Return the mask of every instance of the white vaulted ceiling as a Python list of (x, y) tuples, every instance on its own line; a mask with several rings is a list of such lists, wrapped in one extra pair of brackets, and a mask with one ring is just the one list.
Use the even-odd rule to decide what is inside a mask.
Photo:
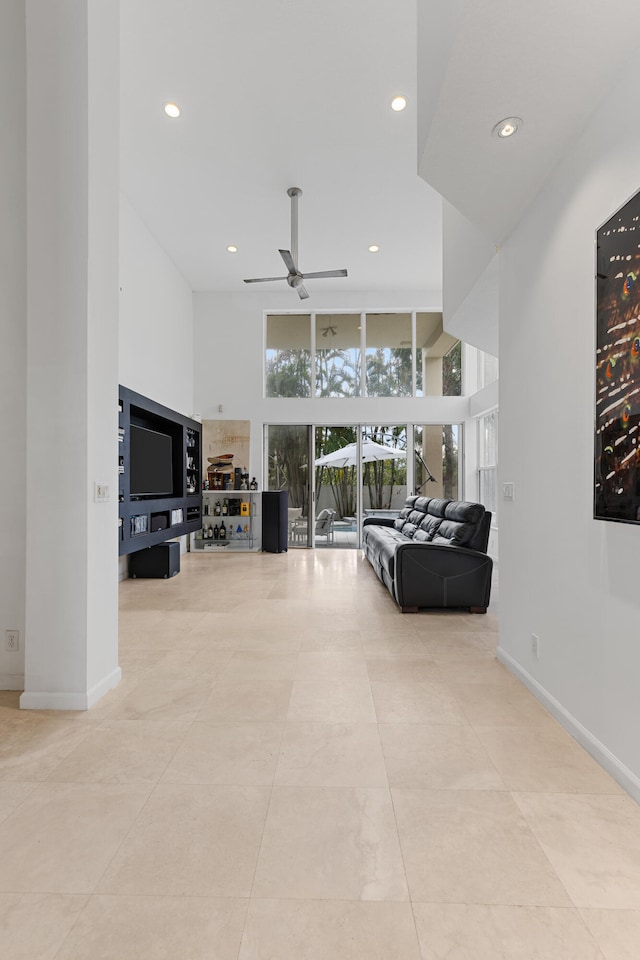
[[(125, 0), (121, 4), (122, 191), (195, 290), (258, 290), (241, 283), (244, 277), (281, 276), (285, 271), (277, 249), (290, 247), (290, 186), (300, 186), (300, 266), (308, 272), (347, 267), (349, 278), (308, 281), (308, 292), (379, 289), (439, 289), (441, 285), (441, 199), (418, 175), (416, 165), (416, 10), (412, 0)], [(179, 120), (168, 120), (161, 109), (167, 100), (179, 102), (183, 112)], [(393, 113), (389, 102), (398, 92), (407, 95), (410, 106), (402, 113)], [(240, 252), (230, 256), (226, 245), (236, 244)], [(379, 254), (368, 253), (369, 244), (379, 244)], [(259, 287), (274, 293), (276, 283)], [(291, 289), (292, 307), (300, 302)]]
[[(303, 272), (348, 267), (349, 278), (308, 281), (309, 292), (342, 290), (438, 290), (441, 286), (441, 201), (436, 189), (496, 243), (506, 236), (635, 49), (640, 21), (638, 0), (535, 0), (252, 0), (121, 0), (121, 181), (124, 194), (195, 290), (257, 291), (242, 284), (242, 278), (284, 274), (277, 248), (290, 246), (289, 186), (300, 186), (300, 261)], [(493, 124), (511, 113), (523, 117), (526, 126), (513, 140), (501, 143), (490, 136)], [(183, 112), (177, 121), (168, 120), (161, 109), (165, 101), (179, 102)], [(404, 93), (410, 102), (404, 113), (392, 113), (389, 103), (396, 93)], [(629, 91), (630, 123), (636, 97)], [(380, 252), (372, 256), (366, 247), (379, 243)], [(237, 244), (238, 254), (226, 253), (227, 244)], [(299, 299), (290, 291), (294, 309)]]
[[(633, 0), (454, 0), (443, 3), (418, 0), (420, 101), (419, 108), (419, 167), (422, 176), (497, 244), (511, 231), (556, 164), (579, 135), (593, 111), (604, 99), (636, 49), (640, 22), (640, 4)], [(495, 124), (509, 115), (522, 118), (525, 124), (515, 137), (501, 142), (490, 134)], [(638, 89), (629, 91), (629, 121), (631, 122)]]

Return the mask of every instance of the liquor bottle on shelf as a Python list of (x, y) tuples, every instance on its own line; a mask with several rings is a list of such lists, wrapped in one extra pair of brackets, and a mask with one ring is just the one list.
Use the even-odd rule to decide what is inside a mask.
[(215, 516), (220, 516), (221, 514), (221, 508), (220, 501), (216, 500), (214, 508), (214, 512)]
[(213, 539), (218, 541), (219, 537), (219, 529), (217, 524), (216, 524), (213, 529)]
[(210, 522), (206, 533), (207, 539), (213, 539), (213, 529), (211, 524)]
[(251, 481), (249, 486), (251, 491), (257, 491), (258, 487), (257, 479), (254, 476)]
[(226, 540), (227, 536), (227, 531), (223, 520), (219, 531), (220, 539), (222, 540)]
[(222, 515), (227, 517), (229, 509), (228, 499), (224, 497), (222, 507)]

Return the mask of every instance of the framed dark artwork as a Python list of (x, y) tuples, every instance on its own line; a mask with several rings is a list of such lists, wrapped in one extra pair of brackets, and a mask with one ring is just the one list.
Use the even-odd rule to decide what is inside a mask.
[(640, 191), (596, 231), (596, 372), (594, 518), (640, 524)]

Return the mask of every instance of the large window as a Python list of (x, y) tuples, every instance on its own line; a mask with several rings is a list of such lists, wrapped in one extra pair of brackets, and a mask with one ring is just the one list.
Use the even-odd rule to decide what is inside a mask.
[(266, 323), (265, 397), (324, 397), (339, 398), (362, 397), (461, 396), (461, 343), (442, 329), (442, 313), (321, 313), (316, 314), (268, 315)]
[(460, 499), (461, 492), (459, 466), (461, 451), (461, 439), (462, 429), (460, 424), (429, 424), (414, 427), (414, 485), (415, 493), (424, 496), (452, 499)]
[(309, 315), (269, 315), (267, 319), (265, 367), (265, 396), (270, 397), (309, 397), (311, 393), (311, 350), (310, 319)]
[(444, 332), (442, 325), (442, 315), (438, 313), (416, 313), (416, 396), (460, 396), (462, 392), (461, 343), (449, 334)]
[(316, 319), (316, 397), (357, 397), (361, 395), (361, 328), (360, 315), (317, 314)]
[(366, 314), (366, 395), (377, 397), (412, 397), (412, 356), (412, 321), (411, 314)]
[(497, 527), (497, 508), (498, 504), (497, 487), (498, 439), (498, 411), (494, 411), (479, 419), (478, 483), (479, 493), (479, 501), (493, 514), (492, 523)]

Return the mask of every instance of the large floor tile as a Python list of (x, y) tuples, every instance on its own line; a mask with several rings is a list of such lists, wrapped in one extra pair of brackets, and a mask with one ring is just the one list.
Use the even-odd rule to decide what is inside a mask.
[(239, 722), (219, 723), (203, 721), (193, 724), (175, 753), (162, 778), (162, 782), (243, 785), (263, 785), (272, 784), (284, 727), (283, 722)]
[(16, 782), (6, 781), (0, 783), (0, 823), (4, 820), (32, 793), (36, 786), (36, 782)]
[(533, 727), (477, 727), (476, 731), (500, 773), (508, 789), (522, 792), (608, 794), (622, 795), (624, 791), (589, 755), (572, 737), (557, 724), (550, 723)]
[(526, 905), (565, 906), (571, 904), (568, 895), (517, 807), (508, 793), (481, 791), (421, 790), (393, 789), (392, 794), (411, 897), (420, 901)]
[(222, 672), (220, 678), (221, 682), (240, 682), (256, 680), (271, 680), (275, 681), (292, 680), (295, 676), (297, 664), (297, 654), (282, 654), (269, 650), (256, 651), (238, 650), (234, 654)]
[(604, 960), (600, 951), (576, 909), (543, 907), (413, 903), (423, 960)]
[(29, 712), (21, 712), (18, 716), (0, 721), (0, 781), (11, 781), (44, 780), (48, 775), (89, 733), (93, 729), (97, 729), (98, 724), (93, 722), (77, 723), (72, 720), (60, 719), (35, 715)]
[(270, 681), (253, 680), (241, 682), (214, 682), (210, 696), (198, 714), (198, 721), (277, 721), (286, 719), (292, 690), (292, 681)]
[(443, 684), (432, 682), (372, 682), (371, 687), (378, 723), (425, 723), (468, 724), (467, 718), (454, 698)]
[(408, 896), (404, 870), (395, 827), (392, 805), (388, 790), (355, 788), (274, 787), (260, 852), (252, 893), (254, 897), (284, 899), (406, 900)]
[(640, 911), (626, 910), (612, 910), (588, 909), (580, 911), (590, 931), (599, 945), (605, 960), (637, 960), (640, 953)]
[(324, 617), (324, 621), (307, 623), (303, 625), (300, 652), (315, 652), (352, 653), (362, 654), (363, 648), (360, 629), (350, 619), (345, 622), (345, 618), (336, 618), (332, 621)]
[(147, 800), (151, 787), (134, 785), (41, 783), (0, 826), (0, 890), (18, 892), (91, 893)]
[(587, 908), (640, 909), (640, 809), (628, 796), (556, 795), (526, 793), (514, 795), (529, 824), (577, 906)]
[(155, 721), (125, 721), (104, 722), (99, 729), (92, 732), (49, 774), (48, 780), (61, 782), (154, 783), (158, 781), (191, 725), (181, 722)]
[(75, 923), (87, 900), (86, 896), (77, 895), (0, 893), (0, 950), (3, 960), (54, 960), (64, 939)]
[(474, 731), (469, 726), (408, 723), (380, 724), (380, 735), (390, 786), (405, 788), (441, 789), (504, 790), (504, 784), (495, 767)]
[(238, 960), (302, 960), (405, 960), (421, 960), (411, 908), (408, 903), (339, 902), (327, 900), (251, 900)]
[(345, 723), (352, 722), (375, 723), (376, 717), (369, 683), (365, 680), (305, 680), (294, 681), (287, 718), (291, 721), (318, 721), (332, 723)]
[(365, 662), (362, 656), (356, 653), (328, 652), (317, 651), (313, 652), (301, 652), (298, 656), (298, 661), (295, 676), (295, 680), (367, 680), (368, 678)]
[(300, 723), (288, 722), (286, 726), (275, 778), (275, 784), (291, 786), (342, 786), (387, 787), (388, 782), (378, 729), (376, 723)]
[(180, 957), (190, 960), (236, 960), (247, 909), (247, 900), (176, 897), (159, 897), (93, 896), (89, 902), (54, 960), (171, 960)]
[(119, 703), (109, 715), (109, 719), (133, 720), (138, 719), (188, 722), (194, 720), (210, 695), (213, 683), (206, 680), (196, 680), (186, 677), (168, 677), (164, 679), (153, 678), (142, 681), (126, 698)]
[(456, 698), (469, 721), (475, 726), (525, 726), (554, 723), (549, 714), (535, 698), (520, 683), (516, 688), (502, 684), (466, 683), (449, 683), (450, 689)]
[(202, 785), (159, 784), (110, 865), (96, 892), (110, 894), (224, 897), (245, 897), (249, 894), (267, 810), (270, 788)]
[(439, 679), (436, 666), (433, 661), (422, 657), (418, 658), (388, 656), (386, 657), (369, 657), (365, 660), (369, 681), (374, 682), (432, 682)]

